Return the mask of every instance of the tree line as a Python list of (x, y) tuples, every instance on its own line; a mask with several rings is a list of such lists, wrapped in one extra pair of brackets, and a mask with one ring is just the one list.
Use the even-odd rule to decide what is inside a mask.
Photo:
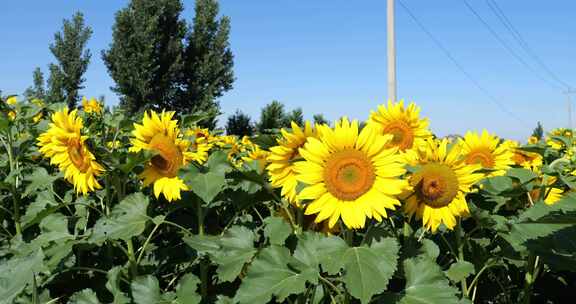
[[(191, 23), (182, 18), (183, 6), (181, 0), (131, 0), (126, 7), (116, 13), (112, 41), (100, 54), (115, 85), (111, 89), (120, 97), (120, 106), (130, 114), (149, 109), (161, 109), (176, 110), (180, 113), (192, 113), (200, 111), (213, 114), (201, 124), (212, 129), (216, 127), (216, 118), (220, 113), (219, 97), (232, 88), (235, 79), (233, 69), (234, 59), (229, 42), (230, 20), (228, 16), (219, 16), (219, 6), (217, 0), (195, 0), (195, 14)], [(48, 65), (48, 78), (46, 79), (41, 68), (36, 68), (33, 73), (33, 84), (23, 94), (30, 99), (37, 98), (49, 103), (65, 101), (70, 108), (76, 108), (80, 100), (79, 91), (84, 88), (85, 74), (93, 54), (86, 46), (94, 31), (86, 23), (82, 12), (77, 12), (69, 19), (64, 20), (61, 30), (56, 33), (49, 49), (56, 61)], [(260, 121), (253, 123), (250, 117), (238, 110), (228, 118), (225, 128), (228, 134), (250, 135), (256, 132), (269, 133), (284, 127), (290, 127), (290, 121), (303, 124), (303, 115), (301, 107), (287, 112), (279, 101), (273, 101), (262, 109)], [(318, 122), (327, 122), (319, 113), (313, 119)], [(99, 99), (104, 102), (104, 95)]]

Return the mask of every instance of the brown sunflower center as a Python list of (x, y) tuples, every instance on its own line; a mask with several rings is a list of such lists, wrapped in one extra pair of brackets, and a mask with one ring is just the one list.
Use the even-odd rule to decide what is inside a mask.
[(436, 208), (440, 208), (449, 205), (456, 196), (458, 192), (458, 180), (453, 170), (446, 165), (433, 163), (424, 165), (411, 179), (411, 183), (420, 199), (425, 202), (426, 205)]
[(471, 151), (467, 156), (465, 160), (467, 164), (480, 164), (485, 168), (493, 168), (495, 165), (495, 160), (490, 150), (486, 149), (479, 149)]
[(387, 134), (391, 134), (393, 137), (388, 146), (393, 146), (397, 147), (402, 151), (412, 148), (414, 140), (414, 133), (412, 129), (408, 123), (404, 121), (399, 120), (391, 122), (384, 127), (383, 133)]
[(165, 176), (172, 177), (176, 176), (177, 172), (179, 169), (183, 161), (183, 157), (182, 153), (175, 143), (170, 138), (163, 134), (156, 134), (152, 139), (149, 144), (151, 148), (155, 150), (158, 154), (154, 156), (151, 160), (151, 165), (160, 173)]
[(85, 153), (81, 141), (74, 139), (76, 140), (71, 140), (68, 144), (68, 149), (67, 149), (70, 160), (79, 171), (85, 172), (89, 169), (90, 165), (89, 161), (87, 161), (85, 157)]
[(328, 159), (325, 165), (324, 172), (324, 179), (328, 191), (338, 199), (346, 201), (351, 201), (356, 199), (368, 191), (374, 183), (375, 179), (375, 172), (372, 163), (363, 152), (355, 150), (344, 150), (332, 154)]

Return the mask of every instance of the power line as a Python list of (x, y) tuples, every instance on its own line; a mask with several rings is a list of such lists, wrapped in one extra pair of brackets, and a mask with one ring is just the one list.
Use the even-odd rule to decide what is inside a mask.
[(432, 34), (404, 3), (402, 0), (397, 0), (400, 4), (407, 13), (416, 24), (434, 43), (448, 58), (466, 77), (469, 81), (481, 91), (492, 102), (502, 111), (519, 122), (525, 126), (529, 126), (526, 123), (512, 112), (502, 103), (493, 95), (486, 89), (465, 69), (445, 46)]
[(467, 0), (463, 0), (465, 5), (472, 13), (488, 30), (496, 39), (513, 57), (530, 71), (537, 77), (541, 80), (552, 86), (556, 89), (561, 89), (564, 87), (559, 86), (555, 83), (551, 82), (545, 77), (542, 76), (530, 65), (509, 46), (506, 42), (490, 25), (470, 4)]
[(554, 80), (562, 86), (567, 90), (570, 90), (572, 86), (571, 86), (566, 82), (560, 79), (540, 58), (533, 50), (528, 44), (524, 38), (507, 17), (502, 10), (494, 0), (486, 0), (489, 7), (492, 11), (511, 34), (521, 47), (547, 74)]

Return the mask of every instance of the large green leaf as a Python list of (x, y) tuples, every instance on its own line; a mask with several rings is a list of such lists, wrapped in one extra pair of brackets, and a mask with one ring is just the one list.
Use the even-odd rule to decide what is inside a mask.
[(143, 233), (147, 222), (150, 218), (146, 215), (149, 199), (141, 193), (136, 193), (128, 196), (112, 209), (110, 216), (101, 218), (95, 224), (92, 235), (90, 236), (89, 241), (100, 245), (107, 240), (118, 240), (116, 239), (128, 240)]
[(201, 281), (193, 274), (190, 273), (183, 276), (180, 280), (177, 287), (176, 286), (177, 303), (182, 304), (199, 304), (202, 298), (197, 292), (198, 286)]
[(399, 302), (403, 304), (458, 304), (460, 300), (456, 297), (457, 290), (450, 286), (441, 269), (434, 261), (428, 257), (420, 257), (411, 258), (404, 261), (404, 270), (406, 278), (406, 287), (403, 295)]
[(269, 239), (271, 244), (279, 245), (283, 245), (287, 237), (292, 233), (292, 229), (290, 225), (283, 218), (279, 217), (269, 217), (264, 220), (265, 225), (264, 232), (265, 236)]
[(287, 248), (273, 245), (271, 247), (263, 249), (250, 266), (248, 272), (236, 294), (233, 302), (254, 304), (271, 302), (272, 297), (275, 296), (277, 301), (283, 302), (289, 295), (303, 293), (306, 289), (306, 282), (313, 282), (317, 280), (318, 270), (308, 267), (289, 267), (288, 264), (297, 264)]
[(458, 262), (452, 264), (448, 270), (446, 272), (446, 276), (451, 280), (454, 282), (458, 282), (466, 278), (475, 272), (474, 265), (469, 262), (465, 261), (456, 261)]
[(206, 203), (210, 203), (222, 190), (225, 183), (225, 177), (223, 173), (221, 174), (213, 172), (209, 172), (205, 173), (199, 173), (190, 179), (191, 188), (193, 192), (197, 195)]
[(254, 246), (255, 236), (254, 232), (243, 226), (233, 226), (225, 232), (223, 236), (218, 238), (213, 236), (188, 236), (184, 237), (184, 241), (191, 247), (201, 253), (208, 254), (212, 260), (218, 265), (217, 274), (220, 281), (234, 281), (236, 277), (240, 274), (245, 264), (253, 257), (256, 252)]
[(509, 226), (509, 231), (503, 231), (498, 234), (504, 239), (517, 251), (524, 254), (529, 251), (542, 257), (546, 263), (559, 269), (573, 270), (576, 260), (576, 246), (573, 241), (576, 237), (576, 194), (570, 193), (562, 199), (551, 206), (543, 203), (538, 203), (520, 215), (517, 220), (510, 221)]
[(25, 226), (27, 226), (33, 222), (37, 222), (40, 221), (41, 217), (50, 211), (54, 211), (50, 207), (55, 207), (57, 204), (52, 193), (49, 191), (42, 191), (37, 195), (35, 200), (28, 206), (24, 215), (21, 219), (21, 223)]
[(144, 304), (157, 304), (161, 302), (161, 297), (159, 283), (155, 276), (149, 275), (136, 277), (131, 283), (131, 289), (133, 298), (135, 303)]
[(108, 280), (105, 286), (108, 291), (113, 295), (113, 304), (125, 304), (130, 302), (130, 300), (125, 294), (120, 287), (120, 278), (122, 275), (122, 267), (116, 266), (108, 271), (107, 278)]
[(55, 180), (59, 178), (59, 176), (53, 176), (49, 174), (45, 169), (41, 167), (37, 167), (31, 175), (25, 177), (25, 181), (29, 182), (23, 194), (23, 197), (27, 197), (31, 194), (35, 194), (39, 191), (47, 189), (52, 189), (52, 185)]
[(100, 302), (98, 299), (96, 294), (93, 290), (89, 289), (85, 289), (80, 291), (73, 294), (68, 302), (68, 304), (100, 304)]
[(41, 249), (24, 256), (18, 256), (6, 261), (0, 262), (0, 300), (5, 302), (3, 303), (11, 303), (13, 298), (22, 292), (25, 287), (33, 282), (34, 274), (43, 271), (45, 267), (43, 264), (44, 255)]
[(343, 279), (350, 294), (364, 303), (368, 303), (374, 295), (384, 291), (387, 287), (388, 281), (396, 270), (399, 247), (396, 239), (390, 238), (386, 238), (379, 241), (373, 242), (370, 247), (356, 247), (348, 248), (342, 259), (342, 264), (345, 271)]

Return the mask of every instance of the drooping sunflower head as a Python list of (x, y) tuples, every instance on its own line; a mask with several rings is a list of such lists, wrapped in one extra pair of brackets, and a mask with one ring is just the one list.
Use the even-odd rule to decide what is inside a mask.
[(531, 170), (535, 172), (539, 171), (543, 164), (543, 157), (538, 153), (526, 151), (521, 149), (518, 143), (513, 141), (507, 141), (506, 143), (509, 147), (512, 152), (512, 156), (511, 158), (514, 165), (523, 167), (523, 168)]
[(469, 215), (465, 194), (471, 191), (471, 186), (484, 177), (483, 175), (474, 172), (482, 167), (478, 164), (468, 164), (462, 160), (462, 150), (460, 145), (455, 144), (450, 147), (447, 139), (440, 140), (431, 140), (427, 141), (425, 149), (419, 151), (417, 157), (412, 164), (416, 168), (410, 177), (410, 184), (413, 189), (406, 197), (405, 211), (410, 217), (415, 216), (423, 221), (423, 226), (434, 233), (442, 222), (448, 229), (452, 229), (456, 224), (457, 217)]
[(462, 140), (460, 138), (464, 160), (468, 164), (480, 164), (483, 169), (493, 170), (487, 176), (496, 176), (505, 174), (506, 170), (513, 164), (512, 158), (513, 152), (508, 144), (501, 142), (497, 136), (489, 134), (485, 129), (481, 134), (474, 132), (467, 132)]
[(82, 97), (82, 105), (84, 112), (89, 113), (101, 114), (102, 110), (102, 105), (95, 99), (97, 98), (91, 98), (89, 101), (86, 97)]
[(53, 114), (51, 118), (52, 121), (48, 130), (38, 137), (38, 144), (40, 153), (46, 157), (50, 158), (51, 164), (57, 165), (64, 175), (67, 180), (74, 185), (76, 192), (84, 194), (101, 188), (96, 178), (104, 173), (104, 168), (96, 162), (95, 156), (90, 152), (85, 142), (88, 137), (80, 135), (83, 127), (83, 123), (81, 118), (77, 116), (77, 110), (70, 111), (66, 108), (64, 109)]
[(397, 103), (388, 102), (387, 106), (379, 105), (376, 112), (372, 111), (368, 123), (378, 128), (384, 134), (389, 134), (393, 136), (388, 146), (398, 147), (401, 152), (423, 146), (426, 140), (432, 137), (432, 135), (428, 128), (429, 123), (427, 118), (419, 118), (420, 108), (413, 103), (411, 103), (405, 108), (403, 99)]
[(142, 150), (147, 150), (157, 154), (152, 158), (140, 175), (143, 180), (144, 187), (154, 183), (154, 193), (157, 198), (162, 194), (169, 201), (181, 199), (180, 190), (189, 190), (182, 179), (178, 177), (177, 173), (182, 166), (186, 165), (188, 161), (194, 157), (192, 153), (188, 149), (190, 145), (189, 141), (182, 139), (177, 120), (173, 119), (174, 112), (163, 112), (159, 114), (153, 111), (145, 113), (141, 124), (134, 124), (133, 138), (131, 140), (132, 145), (128, 150), (132, 152), (138, 152)]
[(396, 197), (408, 188), (408, 182), (399, 177), (405, 173), (404, 157), (397, 153), (398, 148), (387, 146), (392, 139), (392, 135), (382, 135), (374, 126), (367, 126), (359, 132), (359, 125), (357, 120), (350, 122), (346, 117), (335, 123), (334, 129), (324, 127), (318, 138), (309, 137), (303, 148), (298, 149), (300, 154), (305, 161), (295, 162), (296, 179), (305, 185), (298, 195), (298, 199), (311, 201), (306, 206), (305, 215), (316, 214), (316, 223), (329, 219), (329, 227), (334, 227), (340, 218), (348, 228), (364, 228), (366, 218), (373, 218), (380, 221), (387, 216), (386, 209), (394, 210), (400, 203)]
[(267, 159), (268, 163), (267, 169), (270, 177), (270, 182), (273, 187), (277, 188), (281, 188), (281, 195), (293, 204), (298, 205), (296, 189), (298, 183), (295, 175), (293, 162), (301, 159), (299, 148), (303, 147), (309, 137), (318, 137), (319, 125), (314, 128), (308, 120), (302, 128), (294, 122), (291, 123), (291, 130), (281, 129), (281, 137), (277, 140), (278, 145), (271, 148)]

